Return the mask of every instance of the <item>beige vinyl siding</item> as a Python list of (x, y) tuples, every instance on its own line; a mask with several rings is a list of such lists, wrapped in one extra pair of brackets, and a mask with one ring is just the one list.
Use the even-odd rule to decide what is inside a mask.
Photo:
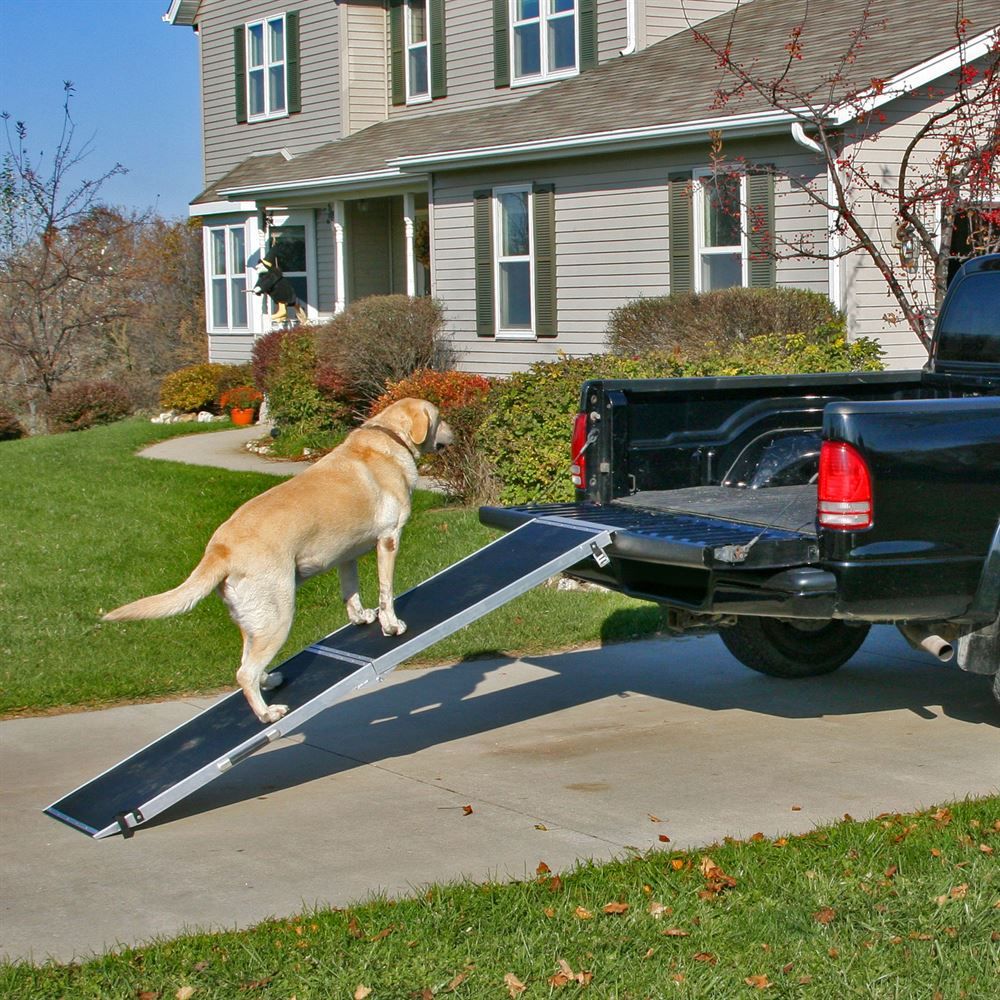
[(598, 59), (600, 64), (619, 57), (627, 42), (627, 19), (626, 8), (628, 0), (598, 0), (597, 11)]
[(336, 260), (335, 245), (332, 221), (328, 221), (327, 209), (318, 209), (314, 211), (316, 242), (317, 288), (315, 294), (315, 306), (322, 315), (333, 315), (336, 303)]
[(388, 112), (388, 29), (384, 0), (353, 0), (353, 2), (337, 4), (341, 10), (341, 23), (344, 28), (341, 61), (347, 68), (344, 74), (343, 106), (346, 110), (344, 118), (344, 134), (350, 134), (386, 119)]
[(737, 4), (737, 0), (639, 0), (638, 33), (640, 47), (647, 47), (691, 26), (733, 9)]
[[(886, 353), (884, 360), (886, 367), (894, 369), (920, 368), (927, 361), (927, 353), (917, 336), (902, 319), (899, 307), (880, 272), (867, 254), (858, 251), (845, 261), (845, 289), (849, 328), (853, 334), (878, 337)], [(858, 164), (882, 176), (884, 184), (895, 185), (896, 171), (905, 147), (918, 128), (939, 105), (924, 98), (908, 97), (892, 102), (883, 109), (886, 119), (880, 128), (876, 141), (861, 142), (853, 149)], [(892, 246), (895, 230), (895, 207), (892, 199), (884, 199), (873, 205), (871, 195), (866, 192), (858, 201), (857, 210), (862, 223), (874, 236), (879, 247), (895, 265), (898, 261), (897, 250)], [(928, 307), (934, 306), (934, 288), (925, 268), (919, 265), (911, 276), (897, 267), (897, 274), (910, 284), (916, 298)], [(934, 144), (917, 151), (910, 174), (914, 179), (931, 170), (930, 163), (938, 147)], [(900, 317), (896, 324), (885, 318)]]
[(254, 340), (254, 335), (249, 333), (231, 334), (210, 333), (208, 337), (209, 341), (209, 361), (213, 363), (230, 364), (242, 364), (247, 362), (251, 357)]
[[(613, 309), (637, 298), (668, 294), (669, 232), (667, 178), (671, 171), (703, 168), (707, 161), (707, 145), (704, 153), (692, 150), (564, 161), (555, 172), (550, 164), (437, 176), (434, 197), (432, 262), (435, 295), (445, 304), (447, 329), (460, 356), (459, 368), (489, 375), (502, 375), (525, 368), (535, 361), (554, 359), (558, 354), (585, 355), (603, 351), (608, 316)], [(517, 182), (554, 183), (555, 195), (558, 336), (552, 339), (518, 342), (476, 337), (472, 191)], [(780, 226), (794, 232), (813, 231), (817, 240), (825, 240), (825, 211), (819, 211), (787, 184), (779, 184), (776, 194), (776, 217)], [(826, 262), (778, 261), (778, 282), (826, 293), (828, 287)], [(809, 162), (786, 142), (783, 148), (761, 143), (736, 150), (797, 171), (807, 171)]]
[[(199, 21), (202, 73), (204, 156), (205, 184), (209, 185), (252, 154), (286, 149), (293, 154), (312, 148), (341, 134), (338, 25), (338, 5), (328, 0), (289, 0), (284, 5), (270, 0), (217, 0), (205, 4)], [(300, 16), (301, 113), (268, 121), (240, 124), (235, 121), (233, 47), (233, 29), (254, 20), (295, 9)]]

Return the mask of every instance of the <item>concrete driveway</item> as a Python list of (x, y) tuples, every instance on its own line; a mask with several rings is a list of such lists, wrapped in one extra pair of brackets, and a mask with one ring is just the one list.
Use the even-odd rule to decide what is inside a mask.
[(43, 815), (43, 807), (208, 705), (212, 699), (197, 699), (0, 723), (2, 913), (0, 952), (12, 958), (65, 960), (190, 929), (241, 927), (317, 904), (346, 905), (376, 892), (404, 895), (431, 881), (526, 877), (542, 859), (555, 871), (584, 858), (608, 858), (658, 846), (661, 833), (677, 848), (701, 845), (732, 835), (797, 833), (849, 813), (857, 818), (1000, 790), (1000, 716), (985, 681), (910, 650), (891, 629), (876, 629), (852, 663), (827, 677), (795, 682), (771, 679), (746, 670), (730, 658), (717, 638), (655, 640), (521, 660), (482, 660), (422, 671), (399, 671), (379, 687), (320, 714), (296, 734), (251, 758), (128, 839), (93, 840)]

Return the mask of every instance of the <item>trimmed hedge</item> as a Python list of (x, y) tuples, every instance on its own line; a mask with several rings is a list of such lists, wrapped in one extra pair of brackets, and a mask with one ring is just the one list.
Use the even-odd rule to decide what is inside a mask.
[(51, 430), (56, 432), (79, 431), (98, 425), (111, 423), (131, 415), (134, 409), (132, 401), (127, 391), (116, 382), (98, 380), (69, 383), (56, 387), (48, 398), (45, 411)]
[(608, 349), (613, 353), (638, 355), (654, 351), (674, 351), (686, 356), (695, 356), (714, 349), (724, 349), (754, 337), (771, 334), (809, 334), (839, 320), (839, 314), (824, 294), (788, 287), (763, 289), (735, 287), (704, 293), (685, 293), (634, 300), (614, 310), (609, 317), (606, 334)]

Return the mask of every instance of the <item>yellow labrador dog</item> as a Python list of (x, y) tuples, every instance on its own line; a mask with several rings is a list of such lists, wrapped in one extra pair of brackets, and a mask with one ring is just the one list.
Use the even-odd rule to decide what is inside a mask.
[[(336, 565), (349, 621), (368, 625), (378, 617), (384, 635), (401, 635), (407, 627), (394, 612), (393, 573), (401, 531), (411, 512), (411, 494), (417, 480), (416, 458), (452, 443), (452, 432), (432, 403), (408, 397), (393, 404), (350, 433), (343, 443), (308, 469), (246, 502), (213, 533), (202, 559), (185, 582), (174, 589), (127, 604), (103, 616), (109, 621), (160, 618), (188, 611), (216, 587), (243, 636), (243, 654), (236, 678), (256, 716), (265, 724), (279, 720), (287, 711), (287, 705), (266, 705), (260, 690), (276, 687), (282, 680), (276, 671), (265, 677), (266, 669), (287, 638), (293, 620), (296, 584)], [(376, 548), (379, 585), (379, 610), (364, 609), (358, 593), (357, 558)]]

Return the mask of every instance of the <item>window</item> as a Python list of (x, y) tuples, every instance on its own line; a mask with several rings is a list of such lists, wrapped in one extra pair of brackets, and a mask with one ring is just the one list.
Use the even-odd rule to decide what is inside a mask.
[(514, 83), (536, 81), (570, 75), (576, 72), (579, 64), (577, 0), (510, 0), (510, 34), (512, 77)]
[(209, 269), (210, 320), (212, 330), (221, 331), (248, 330), (248, 316), (246, 264), (246, 234), (244, 225), (233, 225), (207, 229)]
[(557, 336), (557, 320), (555, 232), (555, 190), (552, 184), (518, 184), (473, 192), (473, 212), (476, 312), (476, 331), (478, 336), (526, 340)]
[(531, 193), (529, 188), (506, 188), (495, 191), (494, 206), (496, 316), (496, 329), (499, 334), (533, 335), (532, 273), (533, 266), (531, 212)]
[(257, 22), (246, 24), (246, 75), (248, 116), (251, 120), (287, 114), (286, 59), (285, 14)]
[(695, 224), (696, 246), (695, 286), (697, 291), (708, 291), (746, 284), (746, 242), (744, 235), (745, 201), (745, 179), (734, 172), (697, 177), (695, 191)]
[(427, 0), (406, 0), (405, 9), (406, 80), (407, 102), (430, 99), (429, 76), (430, 45), (429, 40)]

